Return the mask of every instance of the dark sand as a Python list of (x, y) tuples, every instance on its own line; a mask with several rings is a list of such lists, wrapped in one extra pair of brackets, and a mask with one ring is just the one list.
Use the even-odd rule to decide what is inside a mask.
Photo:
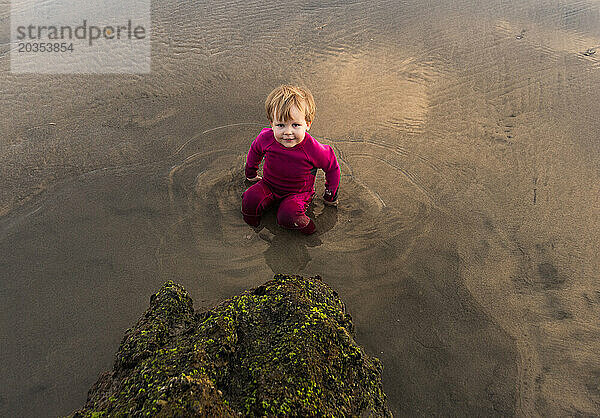
[[(589, 48), (600, 46), (600, 3), (594, 1), (463, 2), (307, 1), (282, 6), (277, 2), (221, 2), (205, 5), (168, 0), (153, 3), (152, 73), (148, 75), (15, 75), (9, 73), (7, 2), (0, 6), (1, 135), (0, 148), (0, 416), (57, 416), (79, 408), (99, 373), (110, 368), (123, 333), (147, 307), (149, 296), (168, 278), (184, 285), (200, 310), (269, 279), (274, 272), (321, 275), (347, 303), (357, 326), (358, 342), (384, 363), (384, 387), (395, 415), (600, 415), (600, 259), (598, 255), (600, 189), (600, 54), (582, 55)], [(266, 123), (262, 102), (271, 89), (282, 82), (301, 82), (313, 90), (318, 108), (311, 134), (335, 148), (343, 173), (339, 210), (324, 209), (320, 198), (313, 205), (320, 233), (307, 238), (278, 228), (271, 213), (258, 234), (244, 224), (239, 213), (245, 155), (252, 139)], [(321, 172), (316, 188), (320, 196), (324, 180)]]

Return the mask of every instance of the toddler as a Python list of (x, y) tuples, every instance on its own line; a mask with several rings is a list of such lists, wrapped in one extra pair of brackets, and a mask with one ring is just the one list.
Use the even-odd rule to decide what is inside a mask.
[[(315, 230), (315, 224), (305, 213), (315, 193), (314, 185), (317, 169), (321, 168), (325, 172), (326, 182), (323, 196), (325, 204), (336, 206), (341, 173), (335, 154), (330, 146), (321, 144), (307, 133), (312, 123), (315, 113), (315, 105), (313, 95), (307, 89), (288, 85), (282, 85), (271, 92), (266, 99), (265, 108), (271, 127), (263, 129), (251, 144), (245, 168), (245, 175), (248, 180), (255, 183), (242, 194), (242, 212), (244, 221), (255, 228), (260, 224), (261, 215), (266, 208), (278, 201), (277, 223), (286, 228), (299, 230), (305, 234), (312, 234)], [(257, 176), (257, 170), (264, 156), (263, 177)]]

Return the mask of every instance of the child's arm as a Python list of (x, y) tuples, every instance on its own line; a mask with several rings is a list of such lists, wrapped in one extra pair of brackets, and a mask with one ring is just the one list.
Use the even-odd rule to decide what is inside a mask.
[(341, 173), (337, 159), (331, 146), (327, 145), (319, 144), (317, 155), (317, 162), (319, 166), (325, 173), (325, 191), (323, 197), (325, 204), (335, 206), (337, 205), (338, 190), (341, 176)]
[(257, 175), (258, 168), (263, 158), (264, 154), (261, 146), (260, 135), (252, 142), (247, 157), (247, 161), (245, 167), (245, 173), (247, 180), (255, 182), (261, 179), (261, 177)]

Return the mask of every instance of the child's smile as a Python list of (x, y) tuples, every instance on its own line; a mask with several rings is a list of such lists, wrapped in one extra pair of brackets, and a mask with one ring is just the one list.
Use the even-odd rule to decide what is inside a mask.
[(272, 124), (273, 132), (276, 140), (286, 148), (290, 148), (295, 146), (303, 141), (307, 130), (309, 129), (311, 123), (306, 122), (304, 113), (295, 106), (290, 108), (290, 120), (284, 121), (280, 121), (274, 118)]

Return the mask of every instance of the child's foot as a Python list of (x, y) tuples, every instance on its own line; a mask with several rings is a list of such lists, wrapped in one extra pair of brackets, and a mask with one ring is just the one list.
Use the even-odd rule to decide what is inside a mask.
[(312, 219), (310, 219), (309, 223), (304, 227), (300, 229), (300, 232), (306, 235), (309, 235), (315, 232), (316, 228), (314, 223)]

